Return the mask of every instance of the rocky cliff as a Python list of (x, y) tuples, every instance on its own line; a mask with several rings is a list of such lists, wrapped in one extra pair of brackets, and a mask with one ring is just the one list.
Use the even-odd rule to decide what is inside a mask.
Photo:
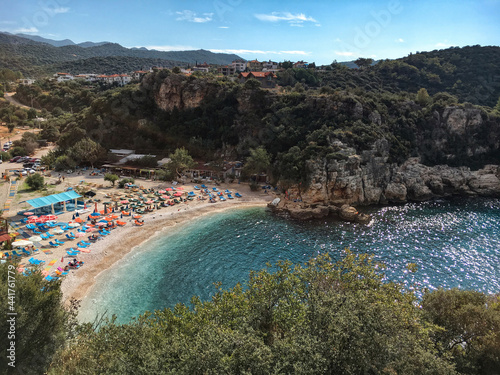
[(451, 167), (446, 165), (426, 166), (420, 163), (418, 158), (410, 158), (401, 165), (388, 163), (388, 142), (383, 139), (376, 142), (371, 150), (358, 155), (353, 150), (343, 145), (345, 154), (348, 154), (347, 160), (336, 161), (316, 160), (308, 162), (312, 177), (310, 186), (302, 192), (297, 186), (288, 190), (289, 199), (272, 208), (289, 212), (293, 218), (306, 219), (324, 217), (333, 213), (348, 221), (366, 221), (366, 217), (361, 216), (350, 206), (401, 203), (412, 201), (422, 201), (438, 198), (457, 196), (475, 197), (473, 196), (500, 197), (500, 165), (488, 165), (474, 172), (469, 167)]

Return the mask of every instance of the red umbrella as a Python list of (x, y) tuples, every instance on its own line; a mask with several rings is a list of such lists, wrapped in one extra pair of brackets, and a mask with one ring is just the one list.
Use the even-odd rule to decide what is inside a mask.
[(30, 217), (27, 221), (27, 223), (31, 224), (32, 223), (38, 223), (42, 222), (42, 219), (39, 218), (35, 216), (36, 217)]
[(178, 192), (176, 193), (174, 193), (175, 198), (176, 197), (178, 197), (182, 196), (182, 193)]
[(165, 194), (166, 191), (164, 190), (159, 190), (158, 193), (161, 194)]
[(55, 215), (50, 215), (51, 214), (47, 215), (44, 215), (39, 218), (42, 219), (45, 221), (51, 221), (56, 220), (59, 218)]
[(26, 216), (30, 216), (34, 215), (34, 212), (24, 212), (23, 215)]
[(166, 188), (166, 191), (172, 191), (175, 189), (170, 188)]

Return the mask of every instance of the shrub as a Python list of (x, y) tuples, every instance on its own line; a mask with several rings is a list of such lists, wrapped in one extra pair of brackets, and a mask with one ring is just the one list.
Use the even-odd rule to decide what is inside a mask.
[(40, 173), (36, 173), (31, 175), (26, 178), (26, 184), (33, 190), (40, 190), (44, 185), (44, 177), (39, 174)]

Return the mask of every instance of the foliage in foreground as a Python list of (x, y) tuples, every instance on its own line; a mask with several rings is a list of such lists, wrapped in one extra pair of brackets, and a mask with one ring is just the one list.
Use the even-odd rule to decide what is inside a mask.
[(238, 374), (288, 374), (455, 374), (454, 366), (446, 350), (439, 351), (434, 340), (441, 329), (424, 321), (413, 293), (404, 290), (397, 284), (385, 282), (369, 256), (356, 256), (348, 252), (344, 258), (334, 265), (328, 255), (322, 255), (302, 266), (280, 261), (274, 270), (270, 267), (259, 272), (252, 272), (246, 287), (239, 285), (229, 290), (219, 289), (210, 302), (202, 302), (196, 298), (192, 298), (192, 309), (179, 303), (175, 308), (145, 314), (129, 324), (119, 325), (109, 322), (96, 331), (89, 323), (80, 335), (54, 360), (49, 374)]
[[(28, 276), (23, 276), (15, 270), (17, 265), (3, 262), (0, 266), (0, 315), (2, 319), (0, 323), (0, 331), (2, 343), (8, 346), (1, 345), (2, 353), (0, 357), (0, 374), (18, 373), (23, 374), (43, 374), (48, 367), (55, 352), (63, 346), (68, 334), (72, 331), (71, 327), (73, 320), (72, 316), (62, 306), (62, 294), (59, 281), (49, 282), (44, 279), (40, 271), (33, 272)], [(11, 341), (15, 342), (15, 369), (7, 365), (12, 359), (7, 358), (7, 350), (10, 346)], [(11, 330), (11, 323), (7, 319), (15, 318), (13, 326), (16, 331)], [(7, 316), (8, 312), (16, 312), (16, 316)], [(8, 337), (8, 332), (15, 335)], [(8, 298), (10, 295), (13, 299)]]

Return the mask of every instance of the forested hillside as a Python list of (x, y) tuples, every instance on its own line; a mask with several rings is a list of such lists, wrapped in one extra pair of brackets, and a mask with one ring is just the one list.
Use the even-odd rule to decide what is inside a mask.
[[(175, 51), (165, 52), (152, 50), (134, 49), (129, 49), (114, 43), (108, 43), (87, 48), (76, 45), (69, 45), (58, 47), (5, 33), (0, 33), (0, 67), (22, 72), (26, 76), (41, 76), (48, 74), (55, 73), (61, 64), (71, 70), (79, 68), (81, 64), (72, 65), (71, 63), (93, 58), (112, 58), (105, 64), (112, 65), (115, 70), (111, 73), (126, 72), (127, 65), (122, 67), (116, 59), (121, 57), (130, 66), (144, 66), (153, 61), (159, 62), (158, 66), (167, 66), (194, 64), (198, 62), (206, 62), (212, 64), (227, 64), (240, 57), (232, 54), (214, 53), (206, 50), (188, 51)], [(95, 67), (95, 63), (82, 67)], [(102, 62), (105, 60), (97, 60)]]
[(293, 86), (298, 82), (311, 87), (321, 87), (337, 89), (351, 89), (360, 88), (366, 91), (375, 92), (416, 92), (421, 88), (425, 88), (432, 95), (443, 92), (456, 96), (459, 101), (494, 107), (500, 96), (500, 47), (487, 47), (474, 46), (470, 47), (457, 48), (428, 52), (416, 53), (400, 59), (379, 61), (376, 65), (354, 69), (350, 69), (343, 65), (335, 63), (318, 72), (311, 69), (291, 69), (279, 74), (281, 84)]

